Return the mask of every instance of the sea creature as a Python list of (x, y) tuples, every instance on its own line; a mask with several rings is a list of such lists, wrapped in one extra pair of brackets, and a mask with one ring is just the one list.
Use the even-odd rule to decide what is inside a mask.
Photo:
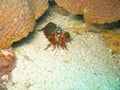
[(51, 44), (47, 44), (49, 45), (45, 48), (45, 50), (48, 49), (52, 44), (54, 46), (53, 51), (57, 46), (58, 48), (61, 47), (62, 49), (66, 48), (67, 50), (66, 42), (66, 40), (67, 42), (70, 37), (70, 33), (66, 31), (63, 30), (63, 29), (52, 22), (50, 22), (42, 29), (38, 31), (44, 31), (44, 33), (46, 37), (50, 43)]

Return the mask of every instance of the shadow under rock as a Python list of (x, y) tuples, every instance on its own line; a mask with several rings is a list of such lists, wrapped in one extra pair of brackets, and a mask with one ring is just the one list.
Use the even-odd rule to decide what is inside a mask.
[(17, 48), (17, 47), (21, 46), (26, 43), (30, 43), (32, 39), (34, 39), (35, 34), (35, 30), (32, 31), (32, 33), (31, 31), (27, 37), (25, 37), (19, 41), (13, 43), (12, 46), (13, 48)]
[(119, 21), (111, 23), (99, 24), (95, 24), (96, 27), (100, 29), (103, 29), (106, 30), (104, 29), (109, 30), (115, 30), (119, 28), (120, 28), (120, 19)]

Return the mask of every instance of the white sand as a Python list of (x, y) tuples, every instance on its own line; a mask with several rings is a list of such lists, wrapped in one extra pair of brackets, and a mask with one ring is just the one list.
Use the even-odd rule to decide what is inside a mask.
[[(71, 42), (66, 43), (69, 50), (64, 50), (60, 48), (57, 48), (53, 51), (52, 52), (53, 47), (51, 47), (46, 50), (43, 49), (47, 47), (47, 46), (49, 42), (48, 41), (45, 37), (43, 33), (44, 32), (36, 32), (29, 36), (31, 39), (24, 40), (27, 41), (18, 46), (14, 48), (17, 58), (17, 63), (16, 67), (12, 72), (12, 81), (11, 81), (7, 84), (8, 90), (120, 90), (120, 83), (119, 78), (117, 72), (118, 69), (116, 68), (113, 58), (113, 56), (110, 51), (105, 44), (99, 34), (95, 33), (84, 33), (80, 35), (77, 35), (71, 31), (70, 32), (72, 38)], [(52, 12), (47, 16), (47, 18), (42, 20), (45, 22), (40, 21), (42, 22), (36, 27), (36, 30), (45, 26), (48, 22), (52, 21), (64, 28), (76, 26), (83, 28), (84, 26), (81, 21), (76, 20), (72, 18), (71, 20), (71, 16), (63, 16), (54, 12), (53, 14)], [(119, 55), (115, 57), (119, 60), (120, 59)], [(70, 30), (68, 29), (64, 29), (68, 31)], [(77, 23), (75, 24), (73, 26), (73, 23)]]

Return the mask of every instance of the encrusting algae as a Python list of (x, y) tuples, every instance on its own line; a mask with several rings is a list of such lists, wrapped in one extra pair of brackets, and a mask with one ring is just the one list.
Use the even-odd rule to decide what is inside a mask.
[[(10, 76), (10, 74), (9, 74), (11, 70), (15, 67), (15, 54), (12, 48), (10, 48), (8, 49), (0, 50), (0, 77), (2, 77), (4, 75), (8, 75), (8, 80)], [(0, 83), (4, 82), (5, 80), (1, 78), (0, 79)]]
[(120, 55), (120, 33), (116, 33), (112, 31), (108, 30), (104, 30), (106, 31), (102, 31), (101, 34), (104, 38), (105, 36), (105, 41), (109, 47), (113, 54), (114, 53), (119, 53)]

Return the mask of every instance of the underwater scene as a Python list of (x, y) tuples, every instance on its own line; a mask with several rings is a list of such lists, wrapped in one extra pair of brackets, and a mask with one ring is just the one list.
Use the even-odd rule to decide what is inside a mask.
[(120, 0), (0, 0), (0, 90), (120, 90)]

